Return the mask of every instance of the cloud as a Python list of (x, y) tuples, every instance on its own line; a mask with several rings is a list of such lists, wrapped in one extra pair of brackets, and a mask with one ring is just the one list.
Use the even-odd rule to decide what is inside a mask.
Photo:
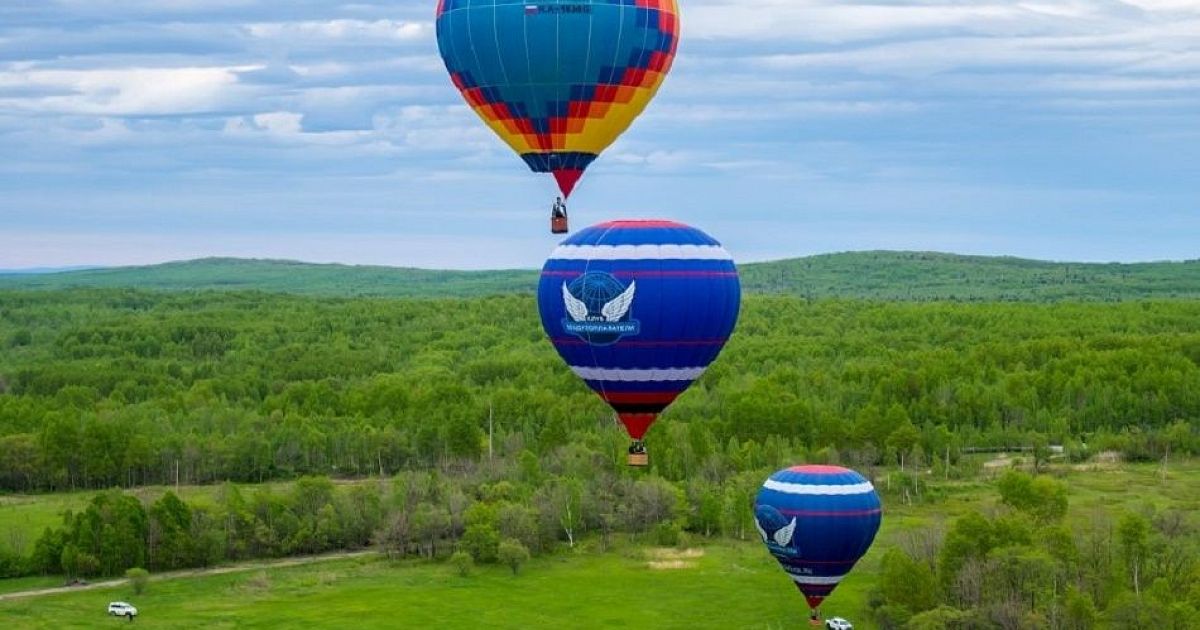
[[(837, 0), (687, 0), (683, 13), (683, 40), (674, 70), (645, 114), (589, 170), (572, 202), (580, 220), (605, 218), (603, 209), (674, 215), (729, 230), (747, 254), (776, 247), (731, 221), (728, 208), (769, 207), (770, 235), (795, 230), (824, 235), (841, 246), (885, 241), (851, 237), (882, 216), (882, 233), (920, 245), (919, 234), (968, 235), (978, 247), (1001, 222), (980, 227), (969, 223), (1020, 206), (1020, 219), (1034, 226), (1042, 217), (1091, 217), (1093, 205), (1113, 215), (1159, 208), (1200, 215), (1200, 120), (1200, 4), (1193, 0), (893, 0), (862, 3)], [(289, 234), (299, 217), (324, 217), (310, 231), (365, 225), (369, 231), (398, 216), (425, 231), (479, 229), (474, 221), (450, 225), (427, 218), (448, 210), (522, 227), (527, 214), (554, 190), (551, 177), (534, 175), (465, 105), (448, 79), (436, 47), (431, 3), (364, 0), (49, 0), (0, 6), (0, 213), (19, 207), (21, 220), (47, 234), (85, 224), (99, 230), (114, 222), (130, 232), (189, 230), (219, 215), (223, 226)], [(512, 247), (514, 240), (476, 241), (478, 247)], [(530, 228), (539, 230), (544, 208), (538, 206)], [(1069, 193), (1086, 188), (1100, 191), (1086, 199)], [(969, 242), (931, 237), (923, 243)], [(856, 224), (832, 222), (852, 214)]]
[(0, 73), (0, 90), (11, 88), (49, 91), (50, 93), (24, 98), (0, 98), (0, 106), (36, 114), (55, 113), (76, 115), (119, 116), (173, 115), (220, 111), (240, 98), (249, 98), (248, 88), (238, 85), (237, 73), (254, 70), (257, 66), (231, 67), (119, 68), (100, 70), (14, 70)]
[(330, 40), (345, 40), (359, 45), (364, 40), (393, 40), (405, 42), (425, 41), (433, 35), (433, 22), (400, 21), (383, 19), (371, 21), (348, 19), (336, 19), (323, 21), (283, 22), (249, 24), (244, 28), (252, 37), (264, 39), (285, 39), (292, 40), (316, 38)]

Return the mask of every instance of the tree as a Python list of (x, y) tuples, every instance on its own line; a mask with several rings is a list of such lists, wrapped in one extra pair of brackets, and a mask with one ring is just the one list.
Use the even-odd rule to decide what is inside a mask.
[(1029, 514), (1041, 523), (1046, 523), (1061, 520), (1066, 513), (1068, 508), (1067, 489), (1065, 484), (1043, 476), (1036, 477), (1017, 471), (1009, 470), (997, 482), (1002, 501), (1018, 510)]
[(1132, 586), (1136, 595), (1141, 596), (1141, 584), (1140, 577), (1149, 549), (1149, 535), (1150, 525), (1147, 519), (1139, 514), (1128, 513), (1120, 519), (1117, 529), (1117, 537), (1121, 555), (1132, 582)]
[(149, 571), (137, 567), (126, 570), (125, 575), (136, 595), (140, 595), (144, 593), (149, 581)]
[(509, 539), (500, 543), (498, 549), (498, 558), (499, 562), (509, 567), (515, 577), (520, 568), (530, 557), (529, 551), (525, 546), (515, 539)]
[(157, 570), (167, 570), (180, 568), (187, 565), (191, 554), (192, 534), (191, 530), (192, 520), (191, 509), (173, 491), (168, 491), (149, 509), (148, 540), (148, 550), (149, 566)]
[(888, 550), (882, 559), (879, 580), (879, 585), (884, 601), (888, 604), (901, 606), (911, 614), (921, 613), (937, 606), (937, 587), (935, 577), (928, 564), (916, 561), (903, 551), (894, 548)]
[(535, 510), (522, 504), (516, 503), (503, 503), (497, 511), (497, 531), (503, 539), (516, 539), (528, 548), (538, 549), (539, 543), (537, 521), (537, 514)]
[(906, 457), (920, 441), (920, 432), (910, 421), (902, 406), (894, 405), (887, 413), (887, 423), (899, 422), (888, 436), (885, 445), (899, 454), (901, 471), (905, 469)]
[(489, 523), (476, 523), (468, 526), (459, 543), (477, 562), (486, 563), (496, 562), (500, 541), (500, 537), (494, 526)]
[(1063, 617), (1063, 625), (1066, 630), (1091, 630), (1095, 627), (1097, 620), (1097, 611), (1095, 605), (1087, 594), (1071, 587), (1064, 598)]
[(436, 556), (437, 542), (446, 536), (450, 528), (450, 516), (444, 508), (427, 503), (421, 503), (412, 517), (412, 526), (415, 539), (426, 547), (428, 556), (432, 558)]
[(972, 622), (970, 613), (945, 606), (940, 607), (918, 614), (910, 618), (904, 626), (905, 630), (965, 630), (972, 627), (977, 627)]

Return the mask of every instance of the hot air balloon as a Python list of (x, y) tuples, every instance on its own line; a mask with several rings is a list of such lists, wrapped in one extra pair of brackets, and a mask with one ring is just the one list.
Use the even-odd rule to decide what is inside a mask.
[(819, 619), (819, 606), (871, 546), (881, 523), (881, 503), (872, 484), (857, 472), (836, 466), (807, 465), (787, 468), (768, 477), (757, 495), (754, 510), (756, 525), (764, 543), (807, 600), (814, 622)]
[(629, 464), (643, 466), (649, 463), (642, 438), (657, 416), (697, 379), (717, 356), (734, 328), (740, 308), (740, 285), (737, 270), (728, 252), (716, 241), (698, 229), (670, 221), (615, 221), (592, 226), (563, 241), (551, 254), (542, 271), (537, 297), (543, 328), (565, 363), (613, 408), (633, 440)]
[(496, 134), (516, 152), (534, 172), (552, 173), (564, 197), (569, 197), (585, 169), (628, 128), (657, 92), (672, 64), (678, 43), (679, 27), (677, 0), (438, 0), (436, 26), (439, 50), (452, 80), (470, 106)]

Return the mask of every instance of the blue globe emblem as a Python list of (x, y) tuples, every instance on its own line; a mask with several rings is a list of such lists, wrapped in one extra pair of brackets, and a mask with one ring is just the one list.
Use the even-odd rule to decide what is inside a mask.
[(614, 344), (624, 336), (639, 334), (640, 322), (632, 319), (632, 303), (636, 293), (635, 282), (626, 287), (612, 275), (604, 272), (588, 272), (566, 284), (566, 291), (563, 297), (567, 315), (562, 320), (564, 330), (579, 337), (590, 344), (600, 346)]

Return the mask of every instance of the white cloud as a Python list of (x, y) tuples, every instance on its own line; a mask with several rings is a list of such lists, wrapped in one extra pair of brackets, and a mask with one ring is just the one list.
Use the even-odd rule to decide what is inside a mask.
[(383, 19), (371, 21), (351, 19), (336, 19), (323, 21), (277, 22), (248, 24), (245, 29), (252, 37), (264, 39), (291, 39), (295, 40), (316, 38), (360, 42), (365, 39), (407, 41), (420, 41), (432, 37), (434, 31), (432, 22), (400, 21)]
[(0, 99), (0, 106), (37, 114), (51, 113), (105, 116), (172, 115), (212, 112), (226, 107), (239, 96), (245, 97), (249, 88), (237, 85), (237, 73), (256, 69), (260, 66), (230, 67), (122, 68), (91, 70), (18, 69), (0, 73), (0, 88), (24, 88), (61, 91), (66, 93), (23, 98), (13, 97)]
[(997, 0), (937, 1), (907, 4), (851, 4), (829, 0), (761, 0), (751, 3), (734, 0), (701, 0), (688, 7), (683, 19), (684, 36), (702, 39), (779, 40), (832, 43), (911, 37), (936, 37), (948, 34), (968, 34), (1006, 37), (1058, 33), (1121, 32), (1145, 24), (1171, 24), (1200, 16), (1200, 5), (1192, 0), (1135, 0), (1127, 4), (1081, 0), (1058, 0), (1007, 2)]

